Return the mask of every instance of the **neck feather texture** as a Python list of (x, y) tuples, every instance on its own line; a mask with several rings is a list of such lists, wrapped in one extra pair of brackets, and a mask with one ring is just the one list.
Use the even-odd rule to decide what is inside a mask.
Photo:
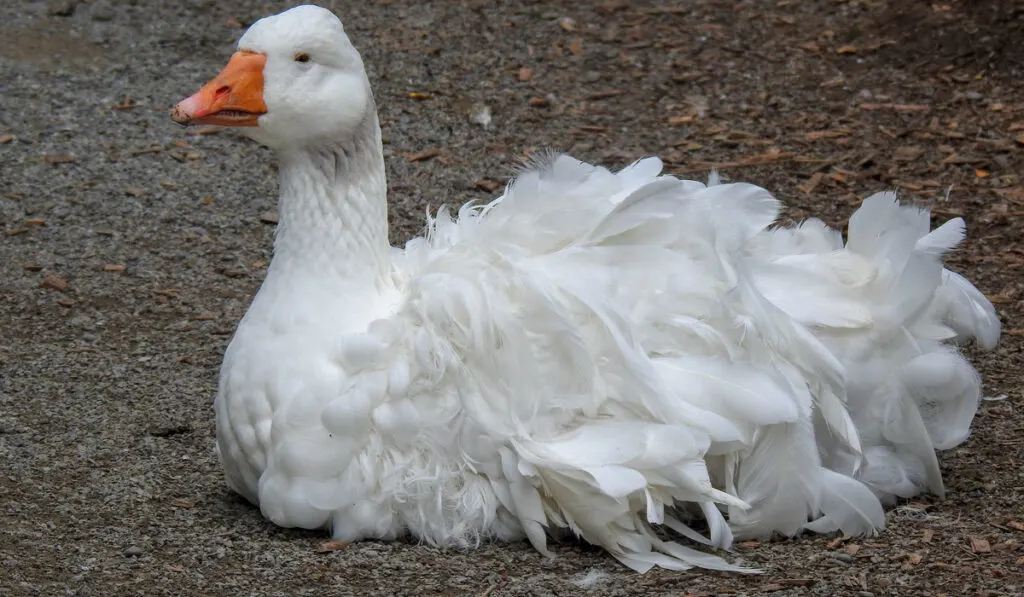
[(286, 271), (293, 274), (310, 274), (326, 281), (359, 287), (378, 285), (389, 273), (390, 267), (385, 174), (380, 130), (375, 110), (371, 108), (350, 139), (344, 142), (331, 142), (281, 152), (279, 219), (274, 248), (274, 256), (267, 278)]

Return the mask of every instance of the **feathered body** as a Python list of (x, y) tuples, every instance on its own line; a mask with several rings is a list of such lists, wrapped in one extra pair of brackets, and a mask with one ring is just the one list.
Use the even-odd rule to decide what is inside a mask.
[[(705, 548), (728, 549), (734, 539), (813, 531), (870, 534), (884, 527), (883, 504), (924, 491), (944, 492), (935, 452), (964, 441), (980, 399), (980, 377), (955, 347), (972, 339), (989, 348), (998, 340), (999, 322), (989, 301), (962, 277), (943, 268), (942, 257), (964, 238), (964, 222), (957, 218), (931, 231), (928, 211), (900, 205), (892, 192), (874, 195), (852, 216), (846, 240), (816, 219), (792, 228), (776, 227), (779, 204), (767, 190), (750, 184), (704, 184), (663, 175), (659, 159), (644, 159), (616, 173), (563, 156), (546, 156), (524, 171), (491, 203), (438, 212), (425, 233), (401, 250), (389, 247), (381, 133), (363, 66), (336, 18), (323, 8), (301, 7), (258, 22), (239, 42), (240, 58), (175, 111), (178, 122), (256, 122), (251, 135), (277, 149), (281, 159), (280, 223), (269, 273), (226, 352), (216, 404), (218, 449), (230, 484), (277, 525), (329, 529), (340, 541), (412, 535), (434, 545), (471, 546), (485, 539), (526, 539), (544, 553), (548, 535), (569, 532), (597, 544), (631, 567), (740, 569)], [(260, 79), (247, 78), (237, 99), (231, 89), (263, 61)], [(657, 528), (670, 528), (683, 538), (667, 540)]]
[[(527, 538), (544, 552), (545, 533), (565, 528), (603, 546), (632, 568), (725, 565), (718, 559), (658, 538), (651, 527), (662, 523), (698, 542), (727, 549), (733, 539), (812, 530), (870, 534), (885, 524), (881, 502), (927, 490), (943, 493), (934, 449), (953, 447), (965, 438), (980, 397), (979, 376), (947, 342), (974, 339), (990, 347), (998, 337), (998, 322), (988, 301), (960, 276), (943, 269), (940, 258), (963, 238), (963, 221), (956, 219), (930, 233), (927, 211), (899, 206), (891, 192), (870, 197), (851, 220), (848, 242), (815, 219), (794, 228), (772, 228), (780, 205), (766, 190), (749, 184), (706, 185), (661, 175), (659, 160), (646, 159), (616, 174), (560, 155), (521, 174), (501, 197), (484, 206), (465, 205), (455, 219), (442, 209), (423, 237), (394, 252), (394, 273), (376, 303), (381, 315), (355, 331), (347, 312), (333, 334), (330, 296), (306, 306), (286, 300), (306, 320), (258, 342), (248, 328), (270, 305), (261, 294), (298, 288), (268, 281), (229, 349), (221, 398), (219, 437), (234, 487), (258, 503), (271, 520), (284, 526), (331, 527), (337, 539), (395, 538), (408, 532), (431, 544), (467, 546), (486, 538)], [(231, 395), (250, 402), (254, 384), (285, 400), (241, 419), (228, 408)], [(256, 349), (261, 370), (234, 383), (235, 362)], [(702, 537), (684, 524), (695, 513), (705, 520), (710, 534)]]

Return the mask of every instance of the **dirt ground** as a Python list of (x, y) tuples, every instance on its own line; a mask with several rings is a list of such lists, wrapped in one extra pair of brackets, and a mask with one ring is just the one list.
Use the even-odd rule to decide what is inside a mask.
[[(982, 404), (969, 442), (941, 456), (949, 493), (945, 502), (923, 497), (889, 511), (887, 531), (875, 538), (849, 540), (810, 536), (736, 548), (746, 560), (767, 569), (761, 576), (663, 572), (636, 575), (596, 549), (570, 543), (546, 560), (525, 544), (491, 545), (464, 554), (405, 543), (361, 543), (322, 553), (323, 534), (276, 529), (226, 489), (213, 454), (212, 405), (221, 353), (263, 276), (271, 244), (276, 181), (272, 154), (227, 132), (184, 130), (169, 122), (169, 108), (221, 69), (244, 25), (288, 6), (284, 1), (6, 1), (0, 4), (0, 357), (0, 595), (209, 595), (467, 595), (484, 597), (574, 595), (1019, 595), (1024, 593), (1024, 322), (1024, 92), (1024, 8), (1020, 2), (989, 0), (679, 0), (675, 2), (406, 0), (335, 3), (371, 72), (387, 141), (394, 243), (401, 243), (421, 228), (425, 207), (486, 198), (528, 152), (551, 147), (616, 167), (648, 153), (664, 156), (671, 171), (701, 177), (714, 165), (729, 179), (758, 182), (787, 202), (791, 220), (816, 214), (840, 227), (862, 197), (890, 187), (932, 209), (937, 221), (961, 214), (968, 223), (969, 241), (950, 261), (995, 301), (1007, 330), (997, 351), (974, 355), (992, 400)], [(484, 105), (493, 118), (487, 127), (472, 120)]]

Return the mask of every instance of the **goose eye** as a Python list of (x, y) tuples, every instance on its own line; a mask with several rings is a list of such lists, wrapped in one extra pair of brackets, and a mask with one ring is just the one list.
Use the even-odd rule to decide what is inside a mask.
[(300, 53), (294, 56), (294, 61), (300, 63), (307, 63), (311, 60), (309, 54), (305, 53)]

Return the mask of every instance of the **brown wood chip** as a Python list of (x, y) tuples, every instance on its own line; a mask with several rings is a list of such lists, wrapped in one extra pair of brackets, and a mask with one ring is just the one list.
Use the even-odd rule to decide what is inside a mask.
[(668, 124), (672, 126), (676, 126), (693, 123), (695, 120), (695, 115), (679, 115), (681, 116), (670, 117), (668, 120)]
[(122, 264), (105, 264), (102, 269), (106, 272), (122, 272), (126, 270), (126, 266)]
[(586, 97), (587, 100), (599, 100), (613, 97), (625, 94), (627, 92), (624, 90), (608, 90), (604, 91), (600, 91), (588, 94)]
[(343, 541), (327, 541), (319, 544), (316, 548), (316, 553), (329, 553), (343, 549), (347, 547), (348, 543)]
[(69, 282), (64, 278), (54, 275), (48, 275), (43, 278), (40, 284), (40, 287), (60, 291), (58, 292), (63, 292), (67, 290), (69, 286)]
[(867, 111), (882, 110), (888, 110), (910, 112), (920, 112), (927, 111), (931, 109), (930, 105), (914, 104), (877, 103), (865, 103), (860, 105), (860, 109)]
[(490, 179), (485, 178), (478, 180), (474, 183), (474, 188), (488, 192), (493, 192), (501, 187), (501, 183)]
[(980, 538), (975, 538), (973, 537), (970, 539), (972, 551), (975, 553), (991, 553), (991, 548), (990, 543), (986, 539)]
[(179, 498), (171, 501), (171, 506), (178, 508), (188, 509), (192, 508), (196, 505), (194, 501)]
[(437, 148), (429, 148), (416, 153), (406, 153), (402, 155), (409, 161), (414, 162), (424, 161), (438, 156), (441, 154), (441, 150)]
[(45, 154), (43, 157), (44, 161), (51, 164), (72, 163), (77, 162), (78, 158), (72, 155), (66, 154)]

